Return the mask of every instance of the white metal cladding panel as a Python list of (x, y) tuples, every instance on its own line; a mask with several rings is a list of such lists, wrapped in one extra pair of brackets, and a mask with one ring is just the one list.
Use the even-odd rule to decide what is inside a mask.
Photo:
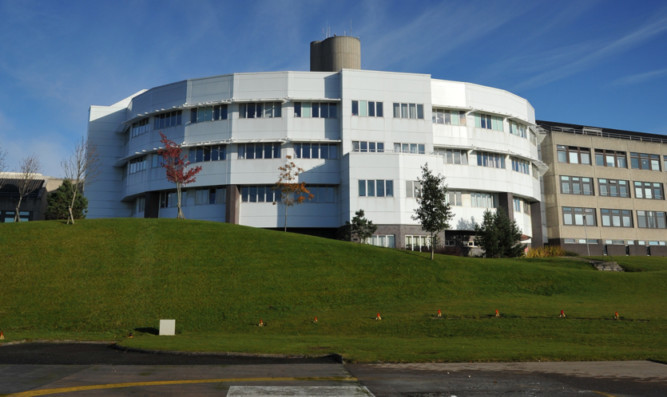
[(210, 121), (195, 123), (189, 123), (189, 111), (184, 112), (184, 121), (186, 117), (188, 122), (184, 122), (185, 126), (185, 143), (188, 145), (193, 145), (199, 143), (204, 144), (221, 141), (222, 140), (229, 140), (231, 137), (231, 119), (224, 120)]
[[(349, 217), (353, 217), (355, 212), (360, 209), (364, 210), (368, 218), (377, 224), (418, 224), (412, 218), (416, 204), (406, 198), (405, 185), (407, 180), (417, 180), (421, 174), (421, 167), (427, 163), (432, 171), (437, 174), (441, 172), (437, 163), (438, 159), (434, 156), (411, 154), (379, 153), (350, 153), (349, 195), (350, 199)], [(393, 184), (393, 197), (369, 197), (359, 196), (359, 180), (391, 180)]]
[(95, 178), (85, 183), (86, 196), (89, 200), (88, 217), (93, 218), (120, 216), (130, 216), (129, 208), (121, 202), (123, 171), (114, 167), (115, 162), (124, 155), (124, 135), (116, 133), (119, 125), (126, 117), (126, 107), (130, 97), (113, 106), (91, 106), (89, 114), (88, 135), (88, 144), (94, 146), (98, 154), (99, 164), (99, 172)]
[(487, 167), (482, 167), (474, 165), (467, 166), (457, 165), (446, 165), (443, 174), (446, 178), (446, 182), (450, 190), (464, 190), (484, 192), (510, 192), (525, 197), (530, 197), (536, 200), (540, 200), (539, 189), (539, 181), (531, 176), (515, 172), (510, 169), (499, 169)]
[[(323, 203), (307, 203), (291, 206), (288, 210), (287, 224), (288, 228), (297, 227), (306, 227), (310, 228), (321, 227), (331, 228), (340, 226), (337, 215), (338, 211), (338, 203), (333, 203), (329, 204)], [(242, 202), (240, 206), (240, 213), (239, 220), (240, 224), (249, 226), (271, 228), (280, 227), (284, 227), (284, 222), (285, 208), (282, 204)]]
[(174, 107), (181, 107), (186, 101), (187, 85), (187, 81), (183, 81), (153, 88), (133, 98), (131, 108), (132, 110), (129, 119), (147, 112), (153, 112), (162, 110), (167, 111), (174, 110)]
[[(454, 217), (450, 221), (450, 230), (474, 230), (476, 224), (481, 224), (483, 220), (483, 215), (487, 208), (453, 206), (451, 207)], [(495, 209), (489, 208), (490, 212), (495, 212)]]
[[(293, 107), (289, 106), (290, 115), (288, 121), (289, 125), (288, 138), (293, 141), (301, 141), (306, 142), (310, 141), (337, 140), (341, 140), (340, 127), (340, 122), (338, 118), (334, 119), (312, 118), (293, 118)], [(338, 105), (340, 110), (340, 103)]]
[(244, 141), (260, 140), (285, 140), (288, 136), (288, 116), (283, 113), (281, 117), (271, 118), (238, 118), (238, 114), (239, 104), (233, 106), (235, 114), (232, 123), (232, 139)]
[(468, 106), (466, 99), (466, 83), (460, 82), (441, 80), (431, 80), (432, 100), (433, 107), (441, 107), (464, 108)]
[(279, 179), (279, 167), (285, 164), (286, 160), (284, 157), (280, 159), (248, 159), (232, 160), (230, 167), (231, 172), (230, 177), (230, 184), (246, 185), (259, 184), (273, 184)]
[(298, 100), (319, 99), (329, 98), (334, 99), (339, 99), (341, 95), (340, 76), (339, 72), (288, 72), (289, 83), (288, 88), (288, 97)]
[(233, 97), (237, 100), (247, 100), (251, 101), (263, 99), (280, 98), (286, 98), (288, 95), (288, 72), (266, 72), (264, 73), (248, 73), (234, 74), (233, 91)]
[(468, 83), (466, 83), (466, 96), (468, 105), (476, 109), (485, 110), (514, 116), (531, 123), (535, 123), (534, 116), (534, 111), (528, 101), (510, 92), (495, 88)]
[(513, 135), (508, 132), (495, 131), (471, 127), (434, 125), (434, 145), (441, 148), (455, 148), (498, 152), (517, 156), (529, 160), (538, 160), (537, 146), (531, 143), (529, 139), (523, 138)]
[(225, 75), (206, 78), (189, 80), (188, 84), (187, 103), (192, 105), (203, 104), (207, 102), (218, 102), (222, 100), (227, 100), (232, 98), (233, 82), (233, 75)]

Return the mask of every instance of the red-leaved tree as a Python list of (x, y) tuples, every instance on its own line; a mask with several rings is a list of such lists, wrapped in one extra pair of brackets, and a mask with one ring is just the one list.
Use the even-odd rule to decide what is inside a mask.
[(187, 156), (183, 156), (181, 146), (170, 140), (160, 131), (161, 141), (165, 148), (160, 148), (157, 153), (162, 156), (163, 162), (161, 166), (165, 168), (167, 180), (176, 184), (177, 192), (177, 204), (178, 210), (177, 219), (185, 219), (182, 209), (182, 204), (181, 195), (183, 186), (196, 181), (195, 176), (201, 171), (202, 167), (200, 166), (188, 168), (190, 163), (187, 159)]
[(306, 187), (305, 182), (298, 182), (298, 177), (304, 170), (296, 165), (291, 159), (291, 156), (287, 156), (287, 161), (284, 165), (279, 167), (280, 175), (279, 179), (276, 183), (274, 189), (279, 191), (281, 196), (281, 201), (284, 206), (284, 231), (287, 231), (288, 208), (296, 204), (300, 204), (307, 200), (311, 200), (314, 196)]

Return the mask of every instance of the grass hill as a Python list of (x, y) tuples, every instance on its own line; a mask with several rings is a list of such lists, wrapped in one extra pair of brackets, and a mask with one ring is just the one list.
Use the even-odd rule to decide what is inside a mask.
[[(7, 341), (29, 339), (91, 339), (114, 340), (125, 346), (155, 349), (318, 355), (337, 353), (352, 361), (433, 361), (653, 359), (667, 361), (667, 259), (636, 256), (612, 258), (633, 272), (615, 273), (598, 272), (585, 262), (571, 259), (530, 259), (496, 260), (440, 256), (430, 262), (428, 255), (219, 223), (162, 219), (81, 220), (74, 226), (52, 221), (0, 225), (0, 327)], [(164, 318), (176, 319), (177, 336), (159, 337), (150, 332)], [(564, 309), (567, 319), (557, 317)], [(616, 311), (622, 319), (612, 319)], [(260, 318), (267, 326), (258, 327)], [(440, 309), (444, 318), (435, 317)], [(378, 312), (383, 320), (374, 320)]]

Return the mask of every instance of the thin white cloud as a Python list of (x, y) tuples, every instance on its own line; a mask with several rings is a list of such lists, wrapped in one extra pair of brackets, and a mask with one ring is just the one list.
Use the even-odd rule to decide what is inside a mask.
[[(618, 54), (629, 50), (667, 31), (667, 16), (663, 15), (631, 32), (594, 51), (569, 63), (562, 64), (563, 66), (557, 67), (538, 74), (520, 83), (513, 88), (516, 90), (529, 89), (539, 87), (557, 81), (593, 67), (606, 59)], [(560, 48), (557, 50), (567, 54), (566, 49)], [(535, 54), (538, 57), (542, 54)]]
[(627, 86), (645, 83), (647, 82), (667, 76), (667, 68), (656, 70), (647, 72), (635, 74), (623, 77), (616, 80), (611, 83), (612, 86)]
[[(530, 10), (531, 6), (524, 3), (486, 3), (483, 8), (472, 2), (453, 2), (451, 3), (437, 3), (429, 7), (423, 7), (423, 11), (415, 16), (400, 16), (393, 15), (392, 19), (385, 15), (371, 19), (372, 22), (361, 30), (363, 36), (367, 34), (372, 37), (364, 51), (367, 62), (372, 67), (405, 71), (418, 70), (435, 60), (454, 54), (464, 46), (481, 38), (489, 36), (495, 31), (511, 21), (517, 19)], [(374, 8), (371, 12), (377, 14), (379, 10)], [(484, 23), (471, 23), (471, 21), (484, 21)]]

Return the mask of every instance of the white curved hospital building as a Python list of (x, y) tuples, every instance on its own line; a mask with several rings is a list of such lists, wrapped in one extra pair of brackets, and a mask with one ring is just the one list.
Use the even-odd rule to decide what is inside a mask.
[(187, 80), (144, 90), (110, 106), (91, 106), (88, 129), (89, 144), (95, 145), (101, 160), (100, 175), (85, 186), (89, 204), (89, 218), (112, 217), (176, 217), (175, 186), (166, 179), (157, 154), (161, 132), (184, 147), (192, 164), (203, 166), (195, 183), (186, 186), (183, 209), (187, 218), (227, 222), (263, 228), (283, 228), (284, 207), (275, 203), (273, 186), (279, 178), (279, 169), (290, 155), (305, 172), (300, 176), (314, 195), (314, 200), (289, 208), (288, 226), (290, 230), (331, 236), (361, 208), (378, 227), (373, 244), (405, 248), (424, 244), (425, 234), (413, 218), (416, 206), (415, 189), (423, 164), (446, 177), (454, 218), (445, 238), (451, 246), (456, 239), (467, 245), (475, 223), (481, 222), (484, 210), (502, 207), (514, 218), (524, 235), (531, 237), (537, 246), (542, 244), (540, 176), (548, 169), (538, 158), (538, 146), (545, 133), (536, 125), (534, 109), (526, 99), (500, 89), (469, 83), (431, 79), (431, 75), (360, 70), (359, 39), (348, 37), (333, 37), (311, 44), (311, 71), (241, 73)]

